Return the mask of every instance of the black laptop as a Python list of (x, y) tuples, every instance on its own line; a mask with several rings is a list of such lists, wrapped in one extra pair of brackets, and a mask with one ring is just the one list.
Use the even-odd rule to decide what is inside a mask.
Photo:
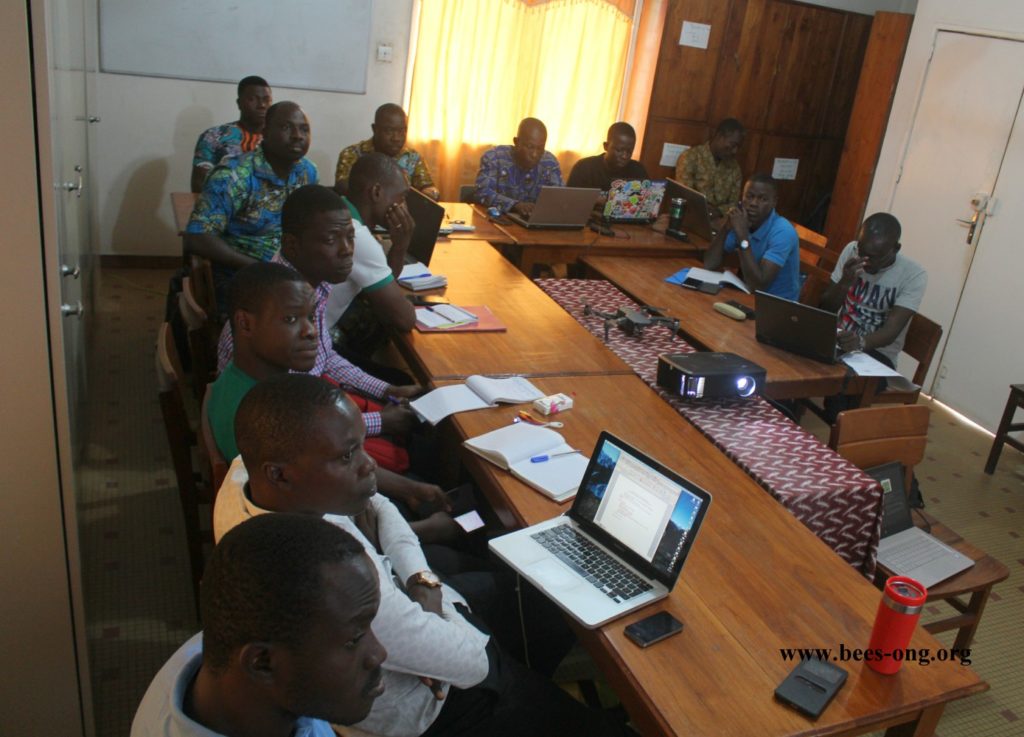
[(755, 291), (756, 337), (760, 342), (777, 347), (792, 353), (830, 364), (837, 360), (837, 336), (838, 314), (772, 295), (762, 291)]
[(662, 202), (661, 213), (670, 213), (672, 199), (683, 199), (685, 204), (682, 218), (681, 229), (688, 234), (692, 233), (709, 242), (713, 239), (717, 233), (712, 226), (709, 207), (705, 196), (696, 190), (690, 188), (675, 180), (668, 178), (666, 182), (666, 190)]
[(432, 199), (411, 187), (406, 194), (406, 203), (415, 224), (409, 247), (405, 259), (406, 264), (410, 264), (418, 262), (428, 266), (445, 216), (445, 209)]

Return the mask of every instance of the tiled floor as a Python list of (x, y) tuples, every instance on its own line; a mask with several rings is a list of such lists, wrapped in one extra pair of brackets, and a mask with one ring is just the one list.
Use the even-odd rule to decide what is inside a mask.
[[(133, 712), (152, 675), (196, 626), (181, 514), (156, 394), (153, 354), (156, 331), (162, 317), (168, 272), (153, 270), (106, 270), (97, 311), (93, 366), (87, 407), (90, 437), (81, 475), (79, 503), (85, 603), (98, 737), (121, 737), (128, 733)], [(973, 648), (972, 667), (991, 684), (991, 691), (949, 705), (936, 733), (942, 737), (1024, 735), (1024, 640), (1021, 636), (1024, 606), (1024, 455), (1007, 448), (994, 477), (981, 472), (991, 439), (935, 405), (927, 457), (917, 470), (929, 511), (1012, 569), (1010, 578), (994, 590)], [(939, 636), (947, 645), (952, 643), (953, 632)]]

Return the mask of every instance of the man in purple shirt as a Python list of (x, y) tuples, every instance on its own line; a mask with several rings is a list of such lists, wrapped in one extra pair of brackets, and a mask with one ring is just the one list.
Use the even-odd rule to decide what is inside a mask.
[(543, 186), (564, 186), (558, 162), (552, 154), (545, 150), (547, 131), (543, 123), (535, 118), (525, 118), (520, 123), (512, 146), (505, 145), (497, 146), (484, 153), (481, 159), (473, 200), (483, 205), (496, 207), (502, 213), (513, 211), (525, 217), (530, 214)]

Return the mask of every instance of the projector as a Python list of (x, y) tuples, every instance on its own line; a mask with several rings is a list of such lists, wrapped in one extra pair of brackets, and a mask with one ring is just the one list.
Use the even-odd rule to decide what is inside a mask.
[(661, 354), (658, 359), (657, 384), (665, 389), (686, 399), (748, 397), (754, 395), (766, 382), (766, 369), (734, 353), (697, 352), (686, 354)]

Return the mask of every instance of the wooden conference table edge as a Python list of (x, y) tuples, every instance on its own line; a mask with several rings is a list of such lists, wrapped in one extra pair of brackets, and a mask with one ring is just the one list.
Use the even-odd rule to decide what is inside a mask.
[[(825, 364), (758, 343), (751, 344), (752, 350), (743, 352), (745, 357), (757, 363), (771, 363), (760, 359), (763, 354), (772, 354), (772, 361), (785, 360), (789, 366), (801, 366), (803, 371), (809, 370), (816, 376), (773, 378), (773, 371), (769, 370), (765, 394), (773, 399), (783, 400), (825, 396), (840, 393), (861, 396), (876, 386), (878, 379), (869, 377), (847, 377), (843, 364)], [(593, 254), (584, 256), (581, 260), (589, 272), (607, 280), (635, 300), (643, 304), (658, 302), (659, 298), (645, 293), (631, 285), (617, 271), (617, 266), (625, 261), (620, 257)], [(721, 349), (687, 330), (684, 324), (679, 328), (685, 339), (697, 348), (712, 351)], [(709, 319), (729, 320), (711, 312), (710, 305), (715, 301), (724, 301), (726, 297), (708, 297), (681, 291), (679, 297), (704, 297)], [(688, 265), (700, 265), (697, 261), (684, 260), (666, 265), (664, 271), (668, 273)], [(730, 296), (753, 307), (753, 297), (737, 292)]]
[[(640, 733), (673, 735), (681, 733), (667, 721), (649, 693), (650, 683), (644, 684), (644, 674), (623, 661), (611, 639), (627, 619), (593, 631), (576, 627), (577, 633), (625, 702), (634, 721), (643, 728)], [(570, 502), (559, 504), (547, 499), (490, 463), (463, 449), (461, 459), (504, 524), (511, 529), (529, 525), (568, 511)], [(901, 724), (892, 734), (930, 734), (930, 731), (902, 731), (913, 725), (926, 725), (932, 718), (936, 723), (946, 702), (988, 689), (988, 685), (975, 675), (973, 683), (931, 698), (888, 708), (871, 717), (855, 717), (841, 725), (825, 725), (805, 731), (785, 731), (778, 734), (830, 734), (853, 735)], [(499, 415), (513, 416), (514, 409), (506, 405), (494, 409), (452, 416), (451, 420), (458, 442), (486, 430)], [(703, 458), (714, 456), (728, 475), (732, 474), (760, 495), (764, 492), (706, 440), (683, 421), (676, 428), (688, 435), (685, 446), (704, 444), (699, 455)], [(804, 545), (825, 546), (822, 542), (799, 523), (785, 517), (794, 534), (804, 537)], [(537, 380), (540, 390), (552, 392), (565, 389), (566, 378), (559, 380)], [(633, 391), (651, 391), (638, 377), (605, 377), (612, 382), (631, 382)], [(587, 411), (584, 405), (565, 415), (567, 422)], [(712, 603), (701, 600), (700, 607), (711, 612)], [(934, 650), (940, 643), (927, 636), (928, 645)], [(630, 616), (635, 619), (650, 613), (648, 608)], [(575, 377), (595, 381), (600, 377)], [(438, 380), (438, 386), (452, 383)], [(687, 599), (687, 608), (696, 604)], [(743, 650), (742, 643), (737, 642), (736, 647)], [(923, 631), (914, 637), (925, 637)], [(921, 646), (920, 640), (911, 644)]]

